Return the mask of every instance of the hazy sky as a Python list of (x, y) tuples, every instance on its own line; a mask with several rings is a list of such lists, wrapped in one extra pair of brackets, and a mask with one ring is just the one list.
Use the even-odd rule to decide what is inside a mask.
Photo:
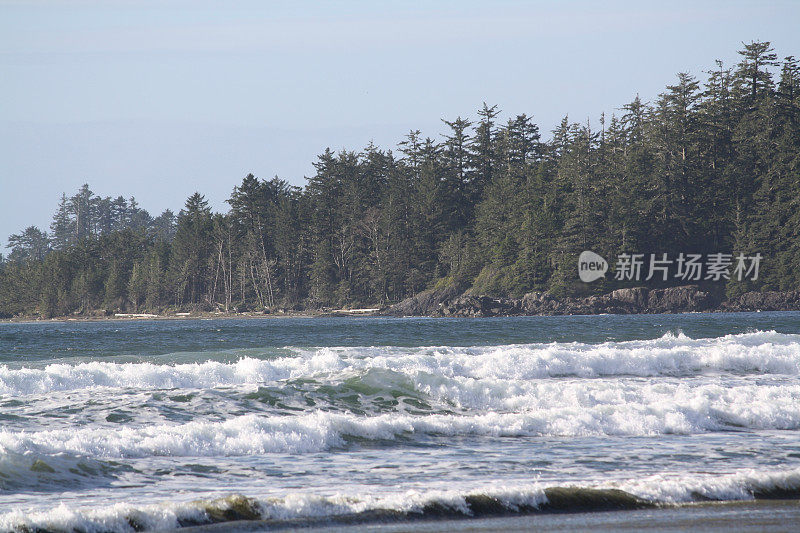
[(195, 189), (206, 195), (215, 209), (224, 211), (232, 188), (250, 171), (263, 179), (277, 175), (301, 186), (313, 171), (312, 162), (326, 147), (360, 149), (371, 141), (390, 149), (412, 128), (435, 137), (446, 131), (439, 119), (473, 115), (482, 102), (499, 105), (504, 117), (525, 112), (532, 116), (546, 135), (566, 113), (574, 121), (597, 120), (601, 112), (613, 113), (637, 95), (650, 101), (683, 70), (702, 78), (715, 59), (735, 64), (742, 41), (771, 40), (779, 56), (800, 55), (800, 2), (642, 2), (487, 2), (265, 1), (8, 1), (0, 0), (0, 252), (8, 236), (31, 224), (47, 228), (62, 191), (70, 195), (86, 181), (96, 194), (133, 196), (154, 215), (169, 207), (176, 211)]

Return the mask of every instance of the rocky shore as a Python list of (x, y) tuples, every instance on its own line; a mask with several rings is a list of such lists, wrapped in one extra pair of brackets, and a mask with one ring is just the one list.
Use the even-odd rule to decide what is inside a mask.
[[(54, 317), (48, 320), (63, 321), (92, 321), (101, 320), (250, 318), (376, 316), (482, 317), (509, 316), (625, 314), (641, 314), (703, 312), (800, 311), (800, 291), (747, 292), (733, 299), (725, 299), (695, 285), (674, 287), (657, 289), (641, 287), (619, 289), (606, 294), (584, 297), (557, 297), (545, 292), (530, 292), (519, 298), (501, 298), (474, 294), (463, 287), (451, 286), (439, 289), (429, 289), (389, 307), (346, 309), (319, 308), (304, 310), (279, 309), (271, 311), (229, 312), (198, 310), (157, 314), (100, 312)], [(44, 320), (37, 316), (17, 316), (0, 320), (0, 322), (23, 322)]]
[(694, 285), (658, 289), (650, 289), (643, 287), (619, 289), (605, 295), (571, 298), (560, 298), (543, 292), (531, 292), (520, 298), (498, 298), (461, 292), (451, 288), (425, 291), (385, 309), (381, 314), (395, 316), (476, 317), (538, 315), (611, 314), (642, 314), (655, 313), (765, 311), (800, 310), (800, 291), (778, 292), (749, 292), (732, 299), (723, 299)]

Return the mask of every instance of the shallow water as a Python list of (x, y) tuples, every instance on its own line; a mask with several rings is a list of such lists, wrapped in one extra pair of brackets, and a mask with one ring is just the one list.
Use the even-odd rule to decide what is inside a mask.
[(365, 520), (597, 509), (626, 509), (711, 500), (729, 501), (768, 497), (795, 498), (800, 494), (800, 312), (474, 319), (350, 318), (143, 321), (0, 324), (0, 530), (34, 526), (54, 530), (124, 531), (167, 528), (233, 519), (313, 521), (332, 516), (355, 516)]

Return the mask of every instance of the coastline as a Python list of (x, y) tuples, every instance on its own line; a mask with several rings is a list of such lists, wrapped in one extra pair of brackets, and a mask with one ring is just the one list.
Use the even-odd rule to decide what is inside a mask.
[(286, 313), (255, 313), (251, 312), (237, 313), (225, 313), (199, 312), (186, 315), (177, 315), (173, 314), (155, 315), (144, 317), (120, 317), (112, 315), (108, 316), (75, 315), (44, 318), (33, 316), (24, 316), (0, 319), (0, 324), (30, 324), (53, 323), (82, 322), (124, 322), (147, 321), (171, 321), (233, 319), (270, 319), (293, 318), (314, 318), (324, 316), (331, 316), (330, 314), (306, 312)]
[(601, 532), (636, 531), (668, 532), (691, 531), (725, 532), (734, 531), (794, 531), (800, 517), (800, 500), (750, 500), (695, 503), (680, 505), (667, 505), (644, 509), (578, 512), (538, 512), (516, 515), (446, 518), (421, 518), (398, 521), (356, 521), (331, 518), (302, 523), (291, 521), (241, 520), (181, 528), (172, 531), (176, 533), (213, 533), (225, 531), (252, 532), (301, 529), (308, 532), (338, 533), (347, 531), (393, 533), (418, 532), (441, 533), (455, 530), (473, 532), (504, 531), (512, 532), (537, 530), (548, 531), (597, 531)]
[(722, 312), (800, 311), (800, 291), (747, 292), (732, 298), (725, 298), (720, 294), (696, 285), (685, 285), (663, 288), (634, 287), (618, 289), (605, 294), (582, 297), (557, 297), (547, 292), (530, 292), (519, 298), (507, 298), (473, 294), (469, 290), (460, 294), (454, 287), (427, 290), (390, 307), (383, 314), (395, 316), (474, 317), (511, 316), (541, 316), (625, 314), (664, 314)]
[(393, 305), (377, 308), (347, 308), (337, 309), (325, 308), (300, 310), (254, 311), (237, 312), (203, 311), (156, 313), (108, 313), (78, 314), (45, 318), (34, 315), (0, 318), (1, 323), (83, 322), (108, 321), (285, 318), (351, 317), (405, 317), (472, 318), (524, 316), (592, 316), (601, 315), (757, 312), (768, 311), (800, 311), (800, 291), (747, 292), (735, 298), (725, 299), (695, 285), (653, 289), (638, 287), (618, 289), (606, 294), (583, 297), (556, 297), (548, 293), (530, 292), (521, 298), (497, 297), (461, 292), (452, 287), (426, 290)]

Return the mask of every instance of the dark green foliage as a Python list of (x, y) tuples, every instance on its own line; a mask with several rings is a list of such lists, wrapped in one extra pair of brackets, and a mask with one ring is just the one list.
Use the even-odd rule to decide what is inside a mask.
[(376, 306), (394, 302), (430, 287), (450, 284), (497, 296), (518, 296), (533, 290), (565, 295), (605, 292), (621, 286), (612, 276), (587, 286), (577, 280), (576, 255), (588, 248), (613, 261), (618, 253), (760, 253), (765, 257), (758, 280), (727, 284), (728, 296), (748, 290), (798, 290), (800, 284), (800, 66), (791, 55), (780, 62), (768, 42), (745, 43), (740, 62), (728, 69), (718, 61), (703, 82), (684, 72), (649, 105), (637, 96), (615, 116), (600, 116), (599, 127), (564, 119), (545, 142), (530, 116), (522, 114), (501, 122), (497, 106), (482, 105), (474, 120), (459, 117), (448, 122), (441, 142), (410, 131), (396, 154), (371, 145), (359, 152), (325, 150), (305, 188), (294, 187), (280, 179), (262, 180), (248, 174), (230, 195), (228, 214), (214, 214), (201, 194), (194, 193), (177, 216), (169, 209), (154, 219), (133, 198), (97, 198), (85, 184), (73, 197), (62, 196), (48, 234), (32, 226), (9, 238), (10, 256), (0, 262), (0, 316), (39, 314), (46, 317), (103, 310), (144, 311), (184, 308), (218, 309), (222, 311), (333, 306)]
[(44, 257), (49, 251), (49, 241), (46, 233), (34, 226), (30, 226), (19, 234), (11, 235), (8, 240), (8, 244), (12, 251), (9, 257), (9, 261), (22, 261), (29, 260), (42, 261)]
[(170, 271), (170, 279), (175, 295), (175, 300), (178, 305), (201, 303), (208, 300), (208, 295), (212, 250), (212, 214), (207, 202), (202, 195), (196, 192), (187, 199), (184, 209), (179, 213), (175, 238), (172, 247)]

